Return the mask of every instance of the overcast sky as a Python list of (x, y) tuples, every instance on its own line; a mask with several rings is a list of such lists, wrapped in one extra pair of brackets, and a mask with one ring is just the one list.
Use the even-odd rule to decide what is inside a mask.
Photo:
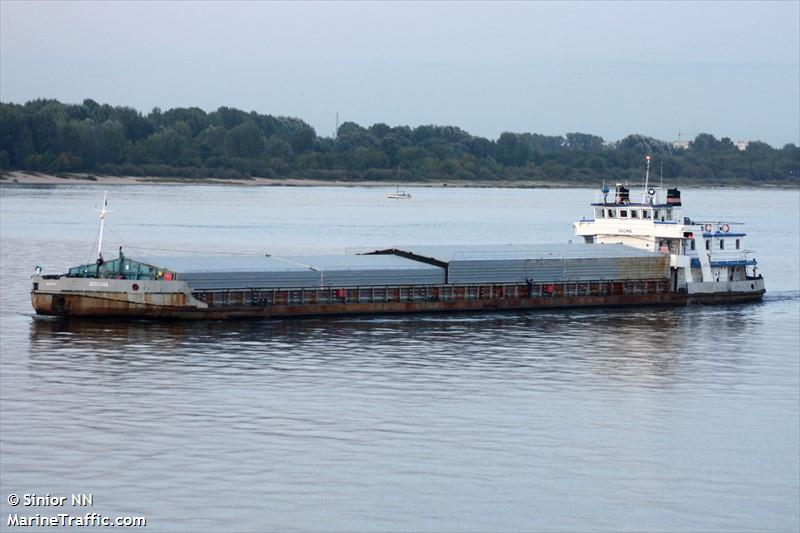
[(346, 3), (34, 2), (0, 1), (0, 101), (20, 103), (42, 97), (77, 103), (88, 97), (103, 103), (132, 106), (146, 113), (152, 109), (197, 106), (210, 111), (222, 106), (301, 118), (323, 135), (333, 134), (336, 115), (366, 126), (373, 123), (457, 125), (474, 134), (494, 138), (504, 131), (561, 134), (574, 131), (598, 134), (611, 141), (636, 132), (667, 140), (708, 132), (738, 140), (759, 139), (778, 146), (791, 142), (800, 145), (800, 2), (540, 3)]

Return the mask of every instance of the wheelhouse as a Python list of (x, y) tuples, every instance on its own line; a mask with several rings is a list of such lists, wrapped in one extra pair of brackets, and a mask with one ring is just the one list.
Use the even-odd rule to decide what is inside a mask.
[(172, 280), (177, 278), (175, 273), (160, 267), (127, 258), (120, 249), (120, 257), (106, 261), (100, 259), (96, 262), (73, 267), (68, 270), (67, 277), (74, 278), (126, 279), (131, 280)]

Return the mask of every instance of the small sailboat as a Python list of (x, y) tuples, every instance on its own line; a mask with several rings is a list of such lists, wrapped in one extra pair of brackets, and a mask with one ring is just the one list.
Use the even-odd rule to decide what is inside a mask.
[(399, 188), (399, 184), (397, 184), (395, 192), (387, 194), (387, 198), (392, 199), (410, 199), (411, 195), (408, 193), (404, 191), (400, 191)]

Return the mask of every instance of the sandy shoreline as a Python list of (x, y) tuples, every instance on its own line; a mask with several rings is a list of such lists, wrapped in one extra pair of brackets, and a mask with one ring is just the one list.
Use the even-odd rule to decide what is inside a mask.
[[(16, 183), (21, 184), (80, 184), (131, 185), (135, 184), (218, 185), (255, 186), (315, 186), (395, 188), (394, 182), (378, 181), (347, 181), (286, 178), (278, 179), (258, 178), (244, 179), (198, 178), (115, 176), (106, 176), (78, 173), (59, 176), (43, 173), (23, 171), (11, 171), (0, 175), (0, 184)], [(581, 186), (577, 184), (556, 184), (540, 181), (463, 181), (453, 180), (445, 182), (403, 182), (402, 187), (476, 187), (480, 188), (491, 187), (527, 188), (563, 188)]]
[[(24, 171), (13, 171), (0, 174), (0, 185), (13, 184), (70, 185), (82, 184), (111, 185), (216, 185), (239, 186), (283, 186), (328, 187), (359, 187), (394, 188), (394, 183), (382, 181), (354, 181), (299, 179), (294, 178), (276, 179), (261, 178), (243, 179), (195, 178), (116, 176), (106, 176), (81, 173), (71, 173), (58, 176), (44, 173)], [(555, 183), (543, 181), (524, 180), (468, 181), (451, 180), (444, 182), (423, 181), (417, 182), (403, 182), (402, 187), (424, 188), (429, 187), (435, 188), (448, 187), (477, 188), (592, 188), (598, 184), (590, 183)], [(729, 188), (766, 188), (797, 189), (799, 184), (733, 184)], [(710, 184), (696, 183), (690, 187), (709, 188), (723, 188), (718, 184)]]

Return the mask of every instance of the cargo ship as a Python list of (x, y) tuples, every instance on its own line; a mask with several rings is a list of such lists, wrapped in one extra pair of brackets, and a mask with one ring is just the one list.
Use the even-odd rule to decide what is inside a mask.
[(519, 310), (606, 306), (676, 306), (761, 301), (766, 288), (751, 252), (745, 248), (741, 223), (684, 218), (679, 189), (667, 189), (665, 196), (645, 184), (640, 201), (632, 201), (629, 187), (617, 183), (613, 193), (604, 185), (601, 198), (591, 204), (592, 216), (574, 223), (575, 234), (584, 242), (552, 245), (400, 246), (382, 247), (341, 255), (293, 256), (258, 255), (244, 256), (127, 257), (121, 248), (116, 259), (102, 259), (102, 232), (106, 201), (100, 213), (101, 227), (97, 262), (74, 267), (64, 274), (44, 276), (38, 266), (32, 280), (32, 304), (37, 314), (73, 317), (171, 319), (281, 318), (332, 315)]

